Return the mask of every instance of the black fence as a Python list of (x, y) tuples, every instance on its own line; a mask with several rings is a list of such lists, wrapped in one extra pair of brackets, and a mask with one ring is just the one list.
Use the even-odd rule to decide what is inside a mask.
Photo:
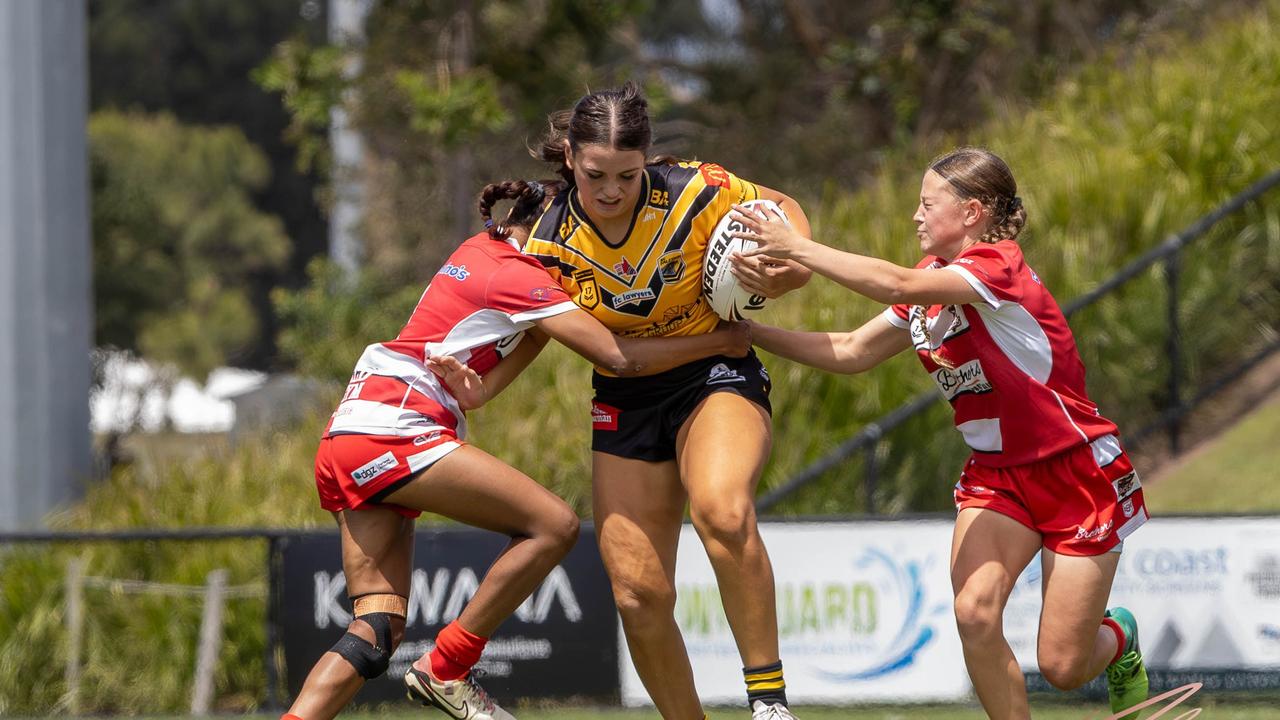
[[(618, 624), (610, 587), (603, 569), (592, 527), (588, 522), (574, 548), (527, 601), (491, 638), (489, 652), (481, 667), (488, 687), (495, 692), (529, 698), (587, 700), (607, 704), (618, 703)], [(351, 610), (344, 583), (338, 533), (333, 530), (195, 528), (180, 530), (0, 533), (0, 545), (73, 543), (182, 542), (201, 543), (254, 540), (265, 541), (265, 709), (278, 711), (286, 698), (296, 696), (311, 666), (346, 630)], [(509, 539), (502, 535), (469, 528), (421, 530), (415, 534), (415, 557), (431, 559), (415, 566), (406, 634), (391, 664), (394, 671), (362, 688), (357, 702), (374, 703), (403, 697), (400, 677), (472, 594), (476, 583)], [(563, 667), (577, 668), (565, 674)]]
[[(1132, 450), (1153, 434), (1163, 431), (1167, 434), (1170, 448), (1175, 454), (1181, 449), (1181, 431), (1185, 416), (1202, 402), (1241, 376), (1280, 348), (1280, 337), (1265, 345), (1235, 365), (1218, 373), (1216, 377), (1197, 389), (1187, 388), (1180, 298), (1181, 256), (1185, 248), (1202, 237), (1221, 220), (1240, 211), (1280, 183), (1280, 171), (1275, 171), (1183, 230), (1138, 257), (1093, 289), (1064, 306), (1064, 313), (1068, 318), (1111, 294), (1157, 264), (1161, 264), (1166, 285), (1166, 351), (1169, 359), (1166, 404), (1159, 416), (1152, 421), (1125, 435), (1125, 445)], [(933, 407), (943, 396), (930, 388), (866, 426), (826, 455), (812, 463), (789, 480), (759, 497), (756, 503), (757, 510), (763, 514), (774, 508), (782, 501), (859, 453), (863, 453), (863, 482), (867, 514), (877, 514), (876, 491), (880, 481), (879, 447), (887, 434)]]

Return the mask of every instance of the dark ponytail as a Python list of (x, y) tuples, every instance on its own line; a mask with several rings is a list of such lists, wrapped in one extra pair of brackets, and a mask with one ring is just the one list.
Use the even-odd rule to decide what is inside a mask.
[(571, 110), (557, 111), (548, 116), (548, 129), (537, 149), (530, 152), (534, 157), (553, 164), (557, 172), (571, 186), (574, 182), (573, 174), (566, 162), (566, 144), (575, 151), (585, 145), (603, 145), (615, 150), (648, 152), (653, 141), (647, 101), (637, 86), (628, 80), (622, 87), (600, 91), (583, 96)]
[[(564, 181), (554, 180), (533, 181), (515, 180), (486, 185), (479, 195), (478, 209), (490, 237), (499, 240), (504, 240), (510, 236), (512, 227), (520, 227), (531, 230), (542, 213), (546, 199), (553, 197), (565, 187)], [(514, 204), (501, 222), (495, 222), (492, 216), (492, 210), (495, 204), (504, 200), (513, 200)]]

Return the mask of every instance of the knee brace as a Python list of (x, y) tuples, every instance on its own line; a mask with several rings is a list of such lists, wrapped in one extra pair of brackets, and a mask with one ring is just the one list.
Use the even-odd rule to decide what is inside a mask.
[(375, 594), (358, 597), (354, 601), (354, 617), (370, 625), (374, 632), (375, 644), (370, 643), (348, 630), (330, 650), (347, 660), (361, 677), (368, 680), (381, 676), (389, 667), (393, 651), (391, 619), (395, 617), (405, 618), (407, 614), (407, 599), (399, 595), (387, 594)]

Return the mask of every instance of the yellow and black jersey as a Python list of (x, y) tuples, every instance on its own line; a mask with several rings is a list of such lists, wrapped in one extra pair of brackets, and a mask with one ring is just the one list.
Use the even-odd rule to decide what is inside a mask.
[(649, 165), (642, 177), (641, 193), (624, 240), (618, 246), (608, 243), (586, 215), (575, 188), (556, 197), (533, 230), (523, 252), (537, 258), (576, 303), (614, 332), (631, 337), (674, 336), (702, 334), (714, 329), (719, 319), (702, 295), (701, 278), (705, 247), (715, 226), (732, 204), (760, 198), (760, 188), (711, 163), (683, 162), (672, 165)]

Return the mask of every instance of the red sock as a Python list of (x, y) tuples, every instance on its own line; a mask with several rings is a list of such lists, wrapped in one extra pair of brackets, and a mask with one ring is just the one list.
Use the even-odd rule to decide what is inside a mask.
[(1117, 649), (1115, 654), (1109, 664), (1113, 664), (1119, 660), (1123, 654), (1127, 641), (1126, 635), (1118, 623), (1111, 618), (1103, 618), (1102, 624), (1110, 628), (1115, 634), (1117, 642)]
[(441, 630), (436, 639), (436, 645), (429, 657), (431, 672), (439, 680), (455, 680), (463, 678), (479, 660), (488, 639), (474, 634), (466, 630), (455, 620)]

